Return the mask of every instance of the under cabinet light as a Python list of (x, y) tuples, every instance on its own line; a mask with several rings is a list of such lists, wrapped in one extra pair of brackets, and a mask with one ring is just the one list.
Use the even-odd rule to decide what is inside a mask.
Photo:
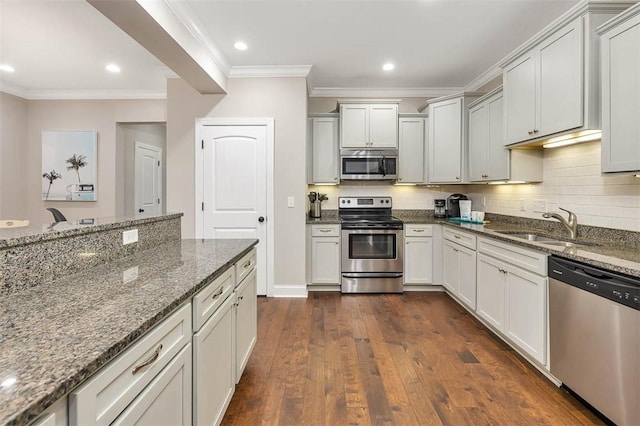
[(524, 184), (528, 182), (524, 181), (510, 180), (508, 181), (496, 181), (488, 182), (489, 185), (495, 185), (514, 184)]
[(575, 144), (585, 142), (597, 140), (601, 139), (601, 130), (595, 130), (593, 131), (586, 131), (575, 133), (576, 134), (565, 135), (549, 139), (546, 143), (543, 144), (543, 148), (553, 148)]

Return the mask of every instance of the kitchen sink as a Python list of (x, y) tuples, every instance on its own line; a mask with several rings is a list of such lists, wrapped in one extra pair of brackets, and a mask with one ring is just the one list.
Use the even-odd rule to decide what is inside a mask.
[(523, 239), (529, 241), (537, 242), (545, 245), (557, 247), (565, 247), (588, 246), (595, 246), (596, 244), (588, 242), (578, 241), (572, 241), (540, 234), (536, 233), (529, 233), (518, 231), (495, 231), (498, 233), (511, 236), (511, 237)]

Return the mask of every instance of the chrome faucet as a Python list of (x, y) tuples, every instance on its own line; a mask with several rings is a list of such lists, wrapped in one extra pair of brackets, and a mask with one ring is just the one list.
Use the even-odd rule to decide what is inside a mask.
[(542, 214), (542, 218), (552, 218), (557, 220), (561, 223), (566, 227), (570, 234), (570, 239), (576, 239), (577, 233), (577, 224), (578, 226), (577, 216), (572, 212), (566, 209), (560, 207), (558, 208), (570, 214), (567, 221), (560, 214), (553, 212), (546, 212)]

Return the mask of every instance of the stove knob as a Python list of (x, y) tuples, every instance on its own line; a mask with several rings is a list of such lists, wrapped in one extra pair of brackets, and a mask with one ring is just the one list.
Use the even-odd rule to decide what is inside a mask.
[(347, 200), (347, 204), (348, 202), (350, 205), (351, 201), (352, 200)]
[(389, 204), (389, 200), (384, 201), (387, 203), (385, 204)]

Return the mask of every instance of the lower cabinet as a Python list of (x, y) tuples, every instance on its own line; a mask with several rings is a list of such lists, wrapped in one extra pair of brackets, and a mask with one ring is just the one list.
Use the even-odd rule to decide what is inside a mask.
[(443, 253), (443, 286), (453, 295), (465, 304), (472, 309), (476, 309), (476, 263), (475, 236), (470, 234), (455, 230), (445, 229), (444, 232)]
[(477, 286), (478, 303), (476, 311), (478, 315), (513, 343), (542, 365), (546, 363), (547, 310), (546, 305), (547, 297), (546, 254), (526, 249), (506, 243), (482, 238), (479, 242)]
[(68, 424), (67, 404), (68, 402), (66, 397), (59, 400), (42, 413), (32, 424), (34, 426), (67, 426)]
[(433, 283), (433, 250), (432, 225), (422, 225), (406, 224), (404, 231), (405, 248), (404, 253), (404, 283), (414, 285), (429, 285)]
[(341, 265), (340, 240), (340, 225), (332, 225), (311, 225), (311, 237), (310, 235), (311, 255), (308, 264), (311, 272), (308, 278), (310, 284), (331, 285), (336, 285), (340, 283), (340, 269)]
[(235, 387), (234, 330), (234, 306), (236, 302), (235, 296), (231, 296), (219, 307), (215, 313), (193, 337), (193, 348), (194, 372), (193, 383), (194, 393), (197, 397), (193, 399), (194, 421), (196, 425), (216, 425), (221, 422), (226, 409), (233, 395)]
[(235, 288), (236, 299), (234, 312), (235, 336), (235, 353), (234, 370), (235, 383), (237, 384), (247, 364), (257, 339), (257, 286), (256, 271), (255, 269), (246, 276), (246, 278)]

